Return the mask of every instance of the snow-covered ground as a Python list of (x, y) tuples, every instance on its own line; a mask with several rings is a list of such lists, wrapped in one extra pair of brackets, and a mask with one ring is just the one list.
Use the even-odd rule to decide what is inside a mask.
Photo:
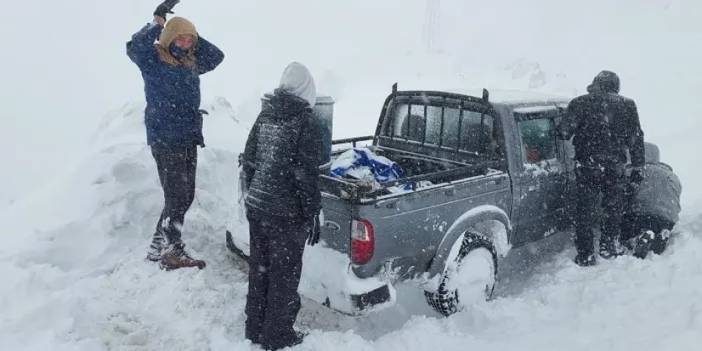
[[(244, 232), (236, 202), (236, 159), (258, 109), (260, 94), (273, 88), (284, 65), (294, 59), (310, 65), (321, 90), (337, 98), (335, 138), (372, 133), (382, 101), (396, 80), (401, 88), (434, 89), (477, 87), (527, 89), (566, 95), (580, 94), (599, 69), (613, 69), (622, 75), (624, 94), (637, 99), (647, 139), (661, 145), (663, 159), (671, 163), (684, 182), (684, 215), (676, 239), (667, 254), (642, 261), (624, 258), (583, 270), (571, 264), (571, 243), (563, 236), (513, 252), (502, 267), (497, 299), (444, 320), (426, 306), (421, 292), (409, 286), (399, 287), (399, 305), (362, 319), (340, 315), (305, 300), (298, 325), (312, 333), (299, 350), (424, 350), (428, 349), (537, 350), (697, 350), (702, 339), (702, 268), (697, 257), (702, 248), (702, 198), (699, 131), (702, 102), (697, 96), (702, 89), (702, 2), (692, 0), (493, 1), (479, 4), (460, 0), (441, 0), (435, 29), (424, 30), (426, 1), (402, 0), (335, 2), (324, 0), (230, 2), (225, 0), (183, 1), (177, 12), (194, 20), (202, 34), (222, 47), (229, 56), (221, 68), (203, 78), (204, 106), (212, 112), (205, 122), (206, 148), (200, 151), (196, 200), (186, 219), (185, 240), (194, 254), (208, 258), (208, 269), (165, 272), (142, 260), (163, 200), (154, 166), (144, 140), (141, 81), (137, 71), (124, 55), (124, 41), (147, 20), (154, 4), (141, 0), (126, 0), (115, 6), (92, 1), (50, 2), (0, 0), (6, 18), (0, 24), (3, 33), (23, 33), (4, 38), (13, 54), (0, 57), (4, 72), (0, 147), (10, 151), (0, 175), (0, 278), (0, 350), (257, 350), (243, 339), (246, 267), (228, 254), (223, 244), (226, 226)], [(436, 36), (429, 51), (423, 39), (428, 32)]]

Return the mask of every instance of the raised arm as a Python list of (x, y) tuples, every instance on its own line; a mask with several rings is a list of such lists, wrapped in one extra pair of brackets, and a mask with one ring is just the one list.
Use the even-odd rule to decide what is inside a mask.
[(205, 39), (199, 36), (197, 47), (195, 53), (197, 65), (198, 70), (199, 74), (204, 74), (213, 70), (223, 61), (225, 55), (221, 50), (211, 43)]
[(155, 17), (154, 22), (148, 24), (132, 36), (131, 40), (126, 44), (127, 54), (130, 59), (141, 68), (145, 67), (154, 63), (156, 58), (154, 48), (154, 44), (163, 29), (163, 24)]

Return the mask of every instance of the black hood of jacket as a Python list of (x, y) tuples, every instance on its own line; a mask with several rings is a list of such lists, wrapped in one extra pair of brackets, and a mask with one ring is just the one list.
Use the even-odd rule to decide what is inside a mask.
[(590, 93), (613, 93), (618, 94), (620, 90), (620, 80), (616, 73), (609, 71), (602, 71), (593, 79), (593, 83), (587, 87), (587, 91)]

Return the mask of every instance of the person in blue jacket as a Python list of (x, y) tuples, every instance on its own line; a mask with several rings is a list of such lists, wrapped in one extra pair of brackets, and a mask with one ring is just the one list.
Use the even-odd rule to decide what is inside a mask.
[(169, 270), (187, 267), (205, 268), (205, 262), (191, 257), (185, 250), (181, 235), (185, 214), (194, 200), (197, 159), (197, 146), (205, 147), (202, 131), (202, 114), (200, 110), (200, 76), (216, 68), (225, 59), (222, 51), (199, 35), (191, 22), (181, 17), (175, 17), (166, 22), (166, 15), (178, 1), (167, 0), (154, 11), (154, 20), (135, 34), (127, 44), (127, 55), (141, 70), (145, 86), (146, 101), (145, 120), (147, 141), (155, 160), (164, 194), (165, 204), (157, 225), (147, 256), (148, 261), (160, 262), (161, 268)]

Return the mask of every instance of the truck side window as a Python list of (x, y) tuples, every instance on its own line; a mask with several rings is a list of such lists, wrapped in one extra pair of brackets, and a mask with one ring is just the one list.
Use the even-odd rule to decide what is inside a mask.
[(522, 146), (525, 162), (529, 164), (535, 164), (547, 160), (553, 159), (557, 157), (557, 150), (555, 124), (553, 119), (549, 118), (541, 118), (537, 119), (529, 120), (519, 122), (519, 129), (522, 140)]

